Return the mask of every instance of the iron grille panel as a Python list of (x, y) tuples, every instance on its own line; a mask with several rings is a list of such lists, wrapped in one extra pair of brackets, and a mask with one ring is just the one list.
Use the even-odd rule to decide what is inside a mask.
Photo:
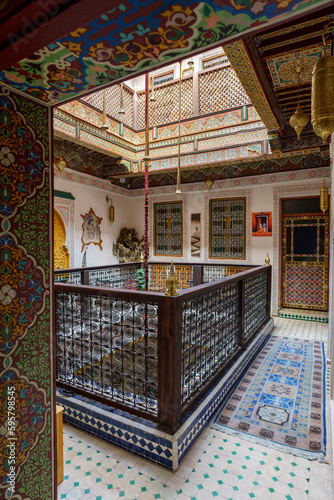
[(119, 266), (107, 268), (98, 269), (94, 270), (89, 270), (89, 282), (91, 286), (101, 286), (114, 288), (121, 289), (135, 289), (137, 285), (136, 276), (137, 270), (141, 268), (140, 264), (129, 266)]
[(80, 284), (81, 284), (81, 273), (82, 272), (78, 271), (73, 272), (71, 271), (72, 272), (62, 273), (55, 273), (54, 276), (54, 281), (59, 283)]
[(101, 395), (112, 401), (118, 401), (139, 409), (157, 413), (158, 375), (158, 304), (122, 300), (108, 297), (56, 292), (57, 368), (57, 381), (66, 383), (74, 389), (79, 388), (94, 394)]
[(246, 207), (246, 198), (232, 198), (230, 199), (218, 199), (210, 200), (210, 239), (209, 246), (210, 258), (220, 258), (245, 259), (246, 251), (245, 229)]
[(245, 340), (252, 336), (255, 331), (260, 327), (267, 317), (267, 272), (261, 272), (246, 279), (245, 284)]
[[(149, 290), (152, 292), (166, 292), (166, 281), (170, 271), (170, 264), (158, 263), (160, 264), (149, 264)], [(193, 270), (192, 265), (182, 265), (174, 264), (174, 269), (176, 277), (178, 282), (176, 286), (177, 290), (185, 289), (189, 288), (193, 286)]]
[(232, 284), (190, 300), (183, 303), (182, 336), (181, 399), (183, 404), (190, 400), (217, 371), (236, 353), (239, 348), (240, 331), (239, 288), (238, 284)]

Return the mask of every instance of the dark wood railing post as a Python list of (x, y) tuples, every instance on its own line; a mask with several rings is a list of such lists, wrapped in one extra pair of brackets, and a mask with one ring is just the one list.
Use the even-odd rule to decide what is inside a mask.
[(182, 302), (179, 297), (164, 296), (159, 306), (159, 346), (158, 350), (159, 362), (158, 391), (158, 416), (160, 423), (170, 429), (174, 429), (180, 421), (181, 417), (181, 371), (182, 349)]
[(202, 284), (202, 265), (193, 265), (193, 286), (196, 286)]
[(245, 343), (245, 278), (239, 282), (239, 337), (238, 342), (241, 347), (243, 347)]
[(267, 266), (267, 295), (266, 314), (269, 319), (271, 315), (271, 284), (272, 270), (272, 266)]
[(81, 271), (81, 285), (89, 286), (89, 272), (88, 270), (85, 270)]

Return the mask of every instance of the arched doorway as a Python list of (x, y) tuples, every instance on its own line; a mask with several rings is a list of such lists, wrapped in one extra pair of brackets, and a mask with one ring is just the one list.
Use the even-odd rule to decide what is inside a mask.
[(64, 223), (61, 216), (58, 211), (54, 208), (54, 269), (69, 269), (69, 253), (68, 249), (66, 245), (66, 231)]

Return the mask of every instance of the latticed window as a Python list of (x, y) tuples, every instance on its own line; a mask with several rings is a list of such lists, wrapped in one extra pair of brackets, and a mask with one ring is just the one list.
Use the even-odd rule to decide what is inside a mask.
[(210, 200), (210, 223), (209, 244), (210, 252), (209, 257), (214, 258), (245, 259), (246, 254), (245, 229), (246, 207), (246, 198), (232, 198), (230, 199), (220, 199)]
[(231, 66), (225, 66), (219, 68), (210, 70), (199, 74), (199, 108), (200, 114), (204, 114), (219, 111), (230, 109), (239, 106), (245, 105), (251, 103), (235, 72)]
[(154, 203), (154, 255), (173, 256), (182, 256), (183, 252), (183, 226), (182, 203), (181, 201), (179, 202), (163, 203)]

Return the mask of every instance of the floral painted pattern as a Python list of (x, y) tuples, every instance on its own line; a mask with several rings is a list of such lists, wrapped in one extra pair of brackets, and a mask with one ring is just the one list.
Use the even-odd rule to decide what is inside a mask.
[(148, 69), (177, 57), (186, 57), (189, 52), (204, 48), (215, 42), (233, 39), (245, 30), (256, 27), (276, 18), (281, 20), (297, 10), (308, 9), (316, 5), (321, 0), (265, 0), (258, 2), (247, 0), (210, 0), (189, 2), (189, 0), (156, 0), (144, 3), (137, 0), (116, 5), (103, 15), (91, 22), (0, 73), (1, 80), (42, 101), (55, 104), (123, 77), (132, 77), (134, 73)]
[(9, 389), (15, 393), (15, 465), (16, 481), (15, 498), (41, 498), (48, 500), (52, 498), (52, 474), (53, 470), (52, 455), (53, 429), (51, 414), (53, 404), (51, 385), (52, 364), (49, 292), (50, 284), (49, 203), (49, 146), (50, 112), (44, 107), (6, 90), (0, 91), (0, 310), (0, 367), (0, 446), (3, 454), (0, 463), (0, 498), (7, 498), (9, 463), (8, 431), (12, 427), (8, 424), (9, 408)]

